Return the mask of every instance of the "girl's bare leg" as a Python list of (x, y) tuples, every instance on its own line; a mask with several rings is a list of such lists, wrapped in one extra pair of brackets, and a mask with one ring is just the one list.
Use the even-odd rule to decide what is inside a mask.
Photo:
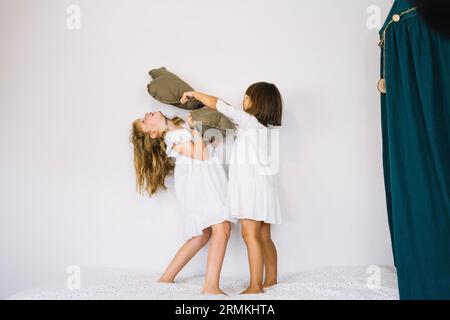
[(227, 294), (220, 289), (220, 275), (226, 250), (227, 245), (230, 234), (230, 223), (226, 221), (212, 226), (212, 231), (211, 240), (209, 244), (207, 264), (204, 288), (202, 292), (204, 294)]
[(277, 284), (277, 253), (276, 248), (271, 238), (271, 225), (263, 222), (261, 229), (261, 236), (263, 252), (264, 257), (265, 279), (263, 286), (266, 288)]
[(167, 282), (172, 283), (177, 275), (182, 269), (192, 258), (201, 248), (205, 246), (209, 239), (211, 234), (211, 228), (206, 228), (208, 229), (203, 230), (203, 235), (195, 237), (187, 241), (179, 250), (168, 266), (166, 270), (159, 280), (159, 282)]
[(240, 220), (242, 231), (242, 235), (247, 248), (249, 264), (250, 274), (250, 283), (248, 288), (240, 294), (250, 294), (263, 293), (263, 252), (261, 242), (261, 232), (262, 222), (258, 221), (251, 220), (245, 219)]

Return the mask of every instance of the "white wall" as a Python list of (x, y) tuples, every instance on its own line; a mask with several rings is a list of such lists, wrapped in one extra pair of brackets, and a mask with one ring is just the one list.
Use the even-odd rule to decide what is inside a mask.
[[(178, 110), (155, 102), (146, 92), (149, 68), (164, 66), (177, 73), (199, 90), (218, 95), (238, 105), (247, 86), (261, 80), (277, 83), (284, 96), (285, 104), (281, 154), (280, 187), (284, 224), (272, 229), (279, 252), (280, 273), (288, 273), (327, 265), (392, 264), (382, 176), (379, 96), (375, 88), (378, 79), (379, 55), (377, 31), (366, 28), (367, 6), (374, 4), (382, 7), (384, 15), (391, 0), (285, 0), (281, 1), (141, 0), (130, 1), (110, 0), (39, 0), (0, 0), (0, 177), (0, 298), (65, 273), (67, 265), (122, 267), (162, 271), (181, 243), (175, 198), (172, 189), (153, 198), (141, 197), (135, 192), (131, 147), (128, 136), (132, 120), (148, 111), (157, 110), (172, 114)], [(224, 266), (224, 275), (247, 274), (246, 253), (236, 225)], [(82, 12), (82, 30), (70, 32), (66, 27), (66, 7), (70, 4), (80, 5)], [(201, 274), (205, 261), (205, 251), (188, 266), (183, 275)]]

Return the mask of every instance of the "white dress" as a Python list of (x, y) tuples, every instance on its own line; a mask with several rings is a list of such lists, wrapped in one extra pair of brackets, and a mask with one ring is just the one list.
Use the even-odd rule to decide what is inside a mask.
[(217, 110), (226, 116), (237, 125), (236, 139), (233, 145), (230, 158), (226, 206), (226, 214), (231, 218), (256, 220), (272, 224), (280, 224), (282, 220), (277, 189), (278, 153), (278, 148), (277, 132), (260, 124), (256, 118), (243, 110), (232, 107), (219, 99), (217, 103)]
[(227, 188), (227, 178), (223, 167), (214, 154), (214, 150), (211, 145), (207, 144), (209, 159), (204, 161), (194, 159), (185, 156), (175, 151), (173, 147), (178, 144), (188, 141), (193, 141), (193, 137), (190, 130), (184, 125), (184, 128), (167, 132), (165, 136), (166, 150), (167, 156), (175, 158), (174, 181), (175, 187), (175, 191), (181, 214), (184, 221), (184, 232), (187, 239), (201, 235), (204, 229), (227, 220), (235, 223), (236, 219), (227, 218), (225, 212), (225, 203)]

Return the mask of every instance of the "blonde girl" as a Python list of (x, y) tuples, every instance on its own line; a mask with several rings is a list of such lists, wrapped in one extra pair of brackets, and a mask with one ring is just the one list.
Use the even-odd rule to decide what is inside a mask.
[(160, 282), (174, 282), (176, 276), (198, 251), (209, 242), (206, 272), (203, 293), (208, 294), (225, 294), (220, 288), (219, 284), (220, 274), (230, 233), (230, 218), (226, 218), (224, 209), (227, 181), (225, 173), (221, 163), (215, 158), (210, 145), (206, 145), (197, 131), (191, 130), (183, 120), (177, 117), (169, 119), (160, 112), (149, 112), (144, 117), (134, 121), (130, 138), (134, 148), (134, 160), (137, 188), (141, 194), (144, 190), (151, 196), (162, 190), (166, 189), (165, 178), (173, 174), (175, 182), (175, 191), (184, 225), (185, 243), (179, 250), (161, 277)]

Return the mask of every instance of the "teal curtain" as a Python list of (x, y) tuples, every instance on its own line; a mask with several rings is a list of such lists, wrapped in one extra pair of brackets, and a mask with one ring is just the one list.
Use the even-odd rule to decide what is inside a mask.
[[(450, 41), (429, 28), (416, 11), (404, 12), (413, 6), (407, 0), (396, 0), (380, 35), (385, 31), (384, 51), (382, 48), (382, 70), (386, 83), (386, 94), (381, 94), (381, 103), (383, 142), (383, 160), (389, 225), (401, 299), (450, 299)], [(392, 19), (397, 14), (402, 16), (399, 21), (388, 24)]]

